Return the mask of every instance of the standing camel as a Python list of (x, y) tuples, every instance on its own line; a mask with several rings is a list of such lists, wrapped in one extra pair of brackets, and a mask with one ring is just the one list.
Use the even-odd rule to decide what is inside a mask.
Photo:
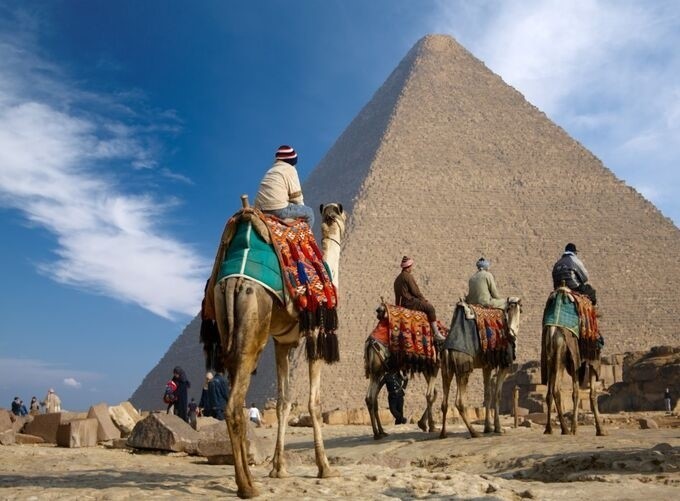
[[(246, 423), (242, 408), (250, 382), (251, 375), (270, 336), (274, 338), (278, 388), (277, 412), (278, 428), (276, 446), (269, 477), (282, 478), (287, 476), (284, 454), (284, 439), (290, 408), (289, 351), (298, 345), (301, 337), (297, 315), (284, 307), (269, 291), (255, 281), (241, 277), (230, 277), (219, 281), (214, 288), (214, 305), (225, 362), (231, 381), (231, 392), (226, 411), (226, 422), (233, 450), (237, 493), (240, 498), (249, 498), (259, 495), (247, 463), (246, 434)], [(315, 456), (319, 479), (338, 475), (330, 466), (325, 452), (321, 430), (320, 381), (322, 359), (309, 359), (309, 410), (313, 425)], [(337, 280), (337, 272), (340, 253), (340, 243), (344, 233), (346, 217), (341, 204), (321, 205), (322, 225), (322, 246), (330, 268), (335, 271), (333, 281)]]
[[(366, 376), (369, 380), (369, 384), (365, 400), (368, 408), (374, 435), (374, 439), (378, 440), (388, 435), (383, 429), (378, 410), (378, 396), (384, 384), (384, 377), (387, 372), (397, 369), (391, 367), (390, 353), (388, 347), (370, 337), (365, 342), (364, 361)], [(432, 407), (437, 395), (435, 384), (438, 369), (436, 367), (433, 372), (425, 372), (424, 376), (427, 384), (426, 397), (427, 406), (423, 414), (418, 422), (418, 426), (424, 431), (434, 432), (434, 419), (432, 413)]]
[[(576, 434), (578, 423), (579, 371), (581, 364), (578, 345), (573, 334), (567, 329), (554, 325), (544, 326), (542, 352), (545, 356), (548, 388), (546, 396), (547, 414), (547, 422), (544, 434), (552, 434), (551, 413), (553, 398), (560, 423), (562, 434)], [(573, 411), (571, 429), (567, 427), (563, 412), (560, 388), (565, 368), (572, 379), (572, 389)], [(592, 370), (586, 370), (589, 377), (589, 393), (591, 408), (594, 415), (597, 436), (606, 436), (606, 432), (601, 424), (595, 389), (596, 373)], [(582, 362), (588, 365), (588, 360)]]
[[(457, 387), (456, 406), (472, 438), (482, 436), (471, 425), (467, 417), (465, 405), (465, 395), (470, 374), (473, 369), (481, 368), (483, 373), (485, 412), (485, 420), (484, 433), (502, 433), (499, 410), (500, 404), (500, 395), (503, 383), (508, 371), (508, 367), (495, 367), (488, 362), (480, 349), (472, 356), (462, 352), (450, 349), (443, 349), (441, 353), (441, 365), (443, 389), (443, 400), (441, 406), (443, 423), (439, 438), (446, 438), (446, 416), (448, 408), (448, 397), (453, 376), (455, 375)], [(509, 334), (516, 340), (519, 331), (521, 308), (521, 303), (520, 299), (510, 298), (508, 302), (506, 313)], [(491, 427), (490, 410), (492, 400), (494, 405), (494, 428)], [(496, 369), (495, 383), (492, 389), (491, 385), (491, 374)], [(467, 372), (459, 369), (464, 367), (471, 367)]]

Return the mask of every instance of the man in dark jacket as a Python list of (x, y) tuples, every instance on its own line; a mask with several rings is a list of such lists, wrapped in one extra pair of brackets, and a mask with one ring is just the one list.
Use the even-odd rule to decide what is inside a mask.
[(388, 393), (388, 402), (390, 411), (395, 419), (395, 425), (405, 424), (407, 421), (403, 414), (403, 410), (405, 391), (408, 381), (408, 379), (403, 377), (400, 371), (387, 372), (384, 377), (386, 386)]
[(594, 306), (597, 304), (596, 291), (591, 285), (587, 283), (589, 278), (588, 273), (584, 265), (577, 256), (578, 252), (574, 243), (567, 243), (565, 250), (561, 257), (555, 264), (552, 271), (553, 283), (554, 288), (564, 285), (570, 289), (588, 296)]
[(402, 271), (397, 277), (394, 282), (395, 301), (396, 305), (426, 313), (436, 341), (445, 341), (444, 337), (439, 331), (436, 322), (436, 314), (434, 306), (423, 296), (411, 272), (414, 262), (414, 260), (404, 255), (401, 262)]
[(186, 422), (189, 423), (188, 408), (188, 390), (190, 386), (190, 383), (186, 376), (185, 371), (180, 366), (176, 366), (173, 370), (173, 379), (177, 385), (177, 392), (176, 390), (177, 399), (174, 404), (174, 413)]
[(221, 420), (225, 420), (225, 410), (229, 394), (226, 381), (220, 373), (216, 373), (208, 385), (208, 401), (212, 409), (211, 415), (216, 419)]

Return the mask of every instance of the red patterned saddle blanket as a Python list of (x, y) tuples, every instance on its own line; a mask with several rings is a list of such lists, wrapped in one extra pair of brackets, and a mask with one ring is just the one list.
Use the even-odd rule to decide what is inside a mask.
[(504, 350), (508, 347), (509, 341), (507, 322), (504, 310), (473, 304), (469, 304), (470, 308), (474, 311), (476, 324), (481, 348), (483, 353)]
[[(372, 337), (387, 346), (396, 363), (395, 367), (413, 372), (420, 372), (434, 374), (438, 366), (438, 354), (434, 342), (434, 338), (426, 313), (393, 305), (385, 304), (386, 312), (385, 318), (381, 319), (371, 334)], [(447, 330), (442, 324), (438, 322), (438, 327), (445, 336)]]
[(308, 224), (301, 219), (288, 222), (273, 216), (256, 211), (267, 226), (273, 246), (279, 260), (283, 282), (289, 296), (294, 302), (301, 317), (301, 329), (304, 331), (316, 328), (333, 332), (337, 326), (337, 292), (330, 278), (330, 272)]
[(579, 347), (580, 355), (582, 360), (598, 360), (600, 356), (600, 347), (598, 343), (600, 338), (599, 328), (596, 311), (589, 297), (586, 295), (570, 291), (570, 294), (573, 296), (578, 314), (579, 324)]

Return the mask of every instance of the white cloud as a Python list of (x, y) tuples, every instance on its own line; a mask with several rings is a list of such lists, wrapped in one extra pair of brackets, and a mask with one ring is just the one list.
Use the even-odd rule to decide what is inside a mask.
[[(175, 132), (178, 122), (172, 110), (149, 117), (137, 112), (116, 96), (99, 95), (70, 85), (68, 79), (56, 65), (43, 61), (30, 46), (21, 46), (8, 38), (0, 40), (0, 205), (19, 210), (31, 223), (49, 230), (56, 238), (56, 261), (40, 263), (39, 269), (47, 276), (60, 282), (139, 305), (163, 317), (172, 318), (177, 314), (193, 315), (198, 311), (208, 264), (193, 248), (164, 231), (164, 215), (178, 203), (141, 190), (131, 194), (121, 183), (115, 174), (158, 167), (156, 133)], [(157, 175), (190, 183), (188, 178), (164, 168)]]
[(677, 167), (680, 162), (680, 54), (680, 5), (675, 1), (659, 0), (646, 2), (595, 0), (490, 0), (478, 2), (440, 1), (430, 24), (437, 31), (452, 34), (495, 72), (595, 153), (620, 177), (645, 193), (655, 193), (663, 211), (678, 224), (680, 220), (680, 201), (670, 195), (680, 182)]
[(63, 379), (63, 385), (78, 389), (82, 387), (81, 383), (75, 379), (71, 377), (70, 377)]
[(0, 358), (0, 380), (6, 388), (21, 387), (45, 387), (45, 394), (50, 386), (59, 390), (59, 383), (72, 388), (80, 388), (83, 383), (87, 384), (104, 379), (102, 375), (91, 372), (75, 370), (38, 359), (24, 359)]

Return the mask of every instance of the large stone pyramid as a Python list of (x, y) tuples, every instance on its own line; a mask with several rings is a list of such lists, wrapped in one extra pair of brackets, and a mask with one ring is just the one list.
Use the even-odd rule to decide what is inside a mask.
[[(425, 36), (410, 51), (336, 142), (303, 185), (306, 202), (312, 206), (331, 201), (343, 202), (350, 215), (341, 258), (340, 284), (341, 362), (325, 369), (322, 388), (325, 408), (362, 406), (366, 387), (362, 361), (363, 341), (375, 324), (374, 311), (381, 297), (392, 300), (392, 283), (403, 254), (415, 258), (414, 274), (425, 295), (434, 303), (440, 318), (449, 323), (456, 300), (466, 292), (468, 278), (475, 270), (474, 263), (482, 254), (490, 260), (501, 294), (522, 296), (524, 307), (519, 344), (519, 361), (538, 358), (542, 310), (551, 286), (551, 268), (567, 242), (575, 242), (598, 291), (606, 353), (648, 348), (656, 343), (680, 344), (680, 329), (674, 324), (674, 286), (680, 282), (680, 230), (648, 201), (612, 174), (599, 160), (449, 36)], [(252, 397), (275, 396), (270, 348), (259, 366), (268, 373), (253, 383)], [(306, 406), (307, 371), (300, 368), (294, 373), (293, 398)], [(418, 407), (423, 397), (412, 397)]]

